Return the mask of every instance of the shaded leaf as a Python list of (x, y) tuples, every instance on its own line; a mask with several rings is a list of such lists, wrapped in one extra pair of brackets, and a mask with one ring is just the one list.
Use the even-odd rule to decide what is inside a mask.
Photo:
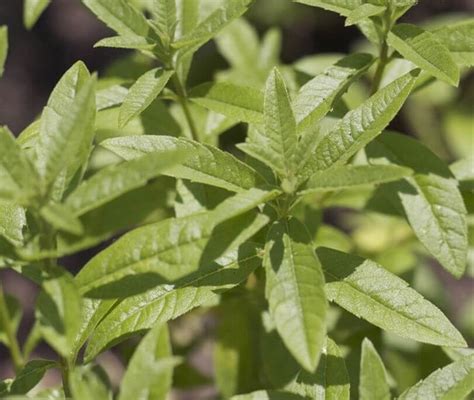
[(453, 58), (459, 65), (470, 66), (470, 67), (474, 66), (474, 42), (472, 38), (474, 35), (474, 19), (468, 19), (468, 20), (452, 24), (446, 24), (441, 27), (436, 29), (432, 32), (438, 41), (448, 48)]
[(371, 17), (379, 15), (385, 12), (386, 8), (385, 6), (370, 4), (372, 3), (364, 3), (349, 13), (344, 26), (349, 26), (354, 25), (362, 21)]
[(0, 78), (1, 78), (4, 72), (4, 67), (6, 60), (8, 52), (8, 27), (6, 26), (0, 26)]
[(69, 233), (73, 235), (81, 235), (84, 229), (80, 220), (76, 217), (71, 209), (65, 205), (58, 203), (51, 203), (44, 207), (40, 210), (40, 214), (44, 219), (47, 222), (54, 228), (61, 231)]
[(359, 396), (360, 400), (391, 400), (390, 389), (388, 383), (388, 377), (383, 362), (372, 343), (369, 339), (365, 338), (362, 344), (362, 348), (360, 369), (359, 392)]
[(35, 24), (41, 15), (48, 6), (52, 0), (24, 0), (23, 9), (23, 20), (24, 24), (27, 29), (31, 29)]
[(9, 394), (13, 395), (17, 395), (26, 394), (37, 385), (42, 379), (46, 371), (57, 366), (57, 362), (46, 360), (32, 360), (26, 364), (24, 368), (20, 371), (13, 381), (10, 388)]

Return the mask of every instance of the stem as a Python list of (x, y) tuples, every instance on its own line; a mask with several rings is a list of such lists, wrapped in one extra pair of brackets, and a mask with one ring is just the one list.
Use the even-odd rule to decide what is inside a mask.
[(61, 370), (63, 385), (63, 389), (65, 396), (66, 399), (72, 397), (70, 388), (69, 377), (70, 366), (67, 360), (63, 358), (60, 361), (61, 366)]
[(392, 27), (392, 12), (390, 7), (387, 7), (383, 20), (384, 25), (384, 29), (381, 46), (379, 54), (379, 59), (376, 72), (374, 78), (372, 86), (371, 94), (375, 94), (379, 90), (380, 86), (383, 76), (384, 72), (389, 60), (388, 54), (389, 48), (387, 42), (387, 38), (390, 31)]
[(181, 82), (176, 72), (173, 76), (173, 82), (178, 95), (178, 99), (181, 106), (185, 115), (193, 140), (198, 141), (199, 139), (196, 127), (189, 107), (186, 90), (184, 86)]
[(17, 373), (23, 368), (24, 362), (18, 341), (12, 329), (11, 321), (2, 287), (0, 283), (0, 322), (4, 329), (8, 341), (9, 349), (14, 366), (15, 370)]

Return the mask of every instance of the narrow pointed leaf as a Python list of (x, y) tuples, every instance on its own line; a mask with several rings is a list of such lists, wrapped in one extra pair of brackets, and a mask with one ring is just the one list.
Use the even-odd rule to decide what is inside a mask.
[(149, 71), (140, 77), (129, 90), (128, 94), (124, 101), (120, 110), (119, 125), (122, 127), (126, 125), (131, 119), (141, 114), (157, 97), (165, 87), (174, 73), (173, 71), (166, 71), (161, 68), (157, 68)]
[(279, 391), (267, 391), (261, 390), (263, 391), (258, 391), (247, 394), (237, 395), (232, 397), (231, 400), (304, 400), (305, 398), (295, 394), (287, 392)]
[(328, 67), (321, 73), (304, 85), (300, 90), (293, 103), (294, 108), (297, 121), (300, 129), (310, 126), (326, 115), (331, 109), (336, 99), (346, 91), (350, 84), (368, 69), (374, 63), (374, 58), (367, 54), (353, 54), (342, 59), (332, 66)]
[(6, 26), (0, 26), (0, 78), (1, 78), (4, 72), (4, 67), (6, 60), (8, 52), (8, 27)]
[(215, 186), (232, 191), (240, 191), (254, 187), (262, 182), (262, 178), (252, 169), (231, 155), (212, 146), (200, 144), (191, 140), (160, 136), (143, 136), (139, 137), (126, 137), (111, 139), (101, 143), (101, 145), (127, 160), (139, 157), (150, 152), (168, 152), (172, 150), (181, 150), (189, 151), (192, 155), (181, 165), (167, 171), (166, 175)]
[(472, 38), (474, 35), (474, 19), (470, 19), (454, 24), (449, 24), (434, 30), (432, 32), (438, 41), (444, 45), (451, 53), (451, 55), (456, 62), (460, 65), (471, 67), (474, 67), (474, 42)]
[(201, 85), (191, 90), (189, 94), (192, 101), (208, 109), (231, 118), (234, 120), (244, 122), (251, 124), (263, 124), (263, 95), (260, 90), (249, 86), (241, 86), (228, 82), (216, 82)]
[(457, 86), (460, 78), (460, 72), (458, 67), (452, 58), (448, 49), (441, 43), (436, 38), (432, 33), (423, 30), (423, 29), (411, 24), (399, 24), (394, 27), (388, 36), (388, 43), (407, 59), (419, 67), (436, 77), (453, 85)]
[(177, 13), (176, 0), (154, 0), (153, 5), (153, 14), (155, 18), (155, 24), (162, 39), (165, 43), (170, 43), (174, 37), (175, 31), (178, 23), (177, 18), (178, 17)]
[(362, 0), (294, 0), (295, 2), (325, 9), (331, 11), (336, 12), (342, 15), (347, 16), (354, 10), (362, 4)]
[(113, 397), (110, 388), (109, 390), (110, 384), (107, 375), (103, 369), (98, 365), (92, 365), (81, 366), (77, 366), (69, 375), (70, 390), (74, 399), (87, 400), (109, 400)]
[(390, 400), (391, 397), (387, 374), (382, 360), (370, 340), (365, 338), (362, 344), (362, 348), (360, 369), (359, 392), (359, 400)]
[(304, 226), (295, 219), (279, 221), (273, 225), (268, 233), (264, 261), (266, 276), (266, 296), (269, 302), (269, 308), (278, 332), (291, 353), (304, 368), (309, 371), (315, 371), (323, 346), (326, 333), (326, 322), (327, 304), (324, 292), (324, 279), (320, 264), (310, 244), (311, 240)]
[(467, 212), (456, 180), (445, 163), (420, 143), (403, 135), (391, 133), (383, 135), (367, 148), (369, 156), (374, 162), (397, 164), (414, 169), (415, 174), (402, 185), (394, 186), (408, 220), (418, 238), (429, 251), (442, 265), (446, 269), (456, 277), (461, 277), (465, 271), (467, 258), (468, 238), (466, 216)]
[(133, 355), (129, 363), (122, 382), (118, 400), (128, 400), (134, 398), (142, 400), (166, 400), (172, 384), (173, 368), (179, 363), (179, 359), (172, 357), (172, 352), (167, 325), (156, 325), (142, 340)]
[(417, 70), (408, 73), (379, 91), (360, 106), (347, 114), (319, 144), (315, 150), (302, 174), (308, 177), (314, 172), (343, 164), (356, 153), (382, 132), (399, 111), (415, 84), (419, 71)]
[(354, 25), (368, 18), (378, 15), (382, 14), (386, 10), (386, 6), (382, 6), (366, 3), (360, 6), (352, 11), (351, 11), (346, 20), (345, 25), (348, 26)]
[(147, 51), (151, 51), (156, 47), (156, 43), (154, 43), (146, 38), (140, 36), (132, 35), (127, 36), (115, 36), (102, 39), (93, 45), (96, 48), (105, 47), (112, 48), (127, 49)]
[(9, 392), (10, 395), (25, 395), (32, 389), (39, 384), (47, 370), (57, 367), (57, 362), (46, 360), (32, 360), (26, 364), (18, 374), (12, 383)]
[(66, 199), (66, 203), (71, 209), (76, 216), (82, 215), (115, 199), (128, 192), (143, 186), (150, 180), (159, 176), (162, 172), (186, 159), (188, 155), (184, 150), (172, 150), (158, 154), (150, 153), (143, 156), (102, 170), (84, 182)]
[(53, 227), (57, 230), (69, 233), (73, 235), (81, 235), (84, 229), (80, 220), (76, 217), (71, 209), (65, 205), (58, 203), (53, 203), (43, 207), (40, 211), (40, 215)]
[(23, 21), (26, 28), (30, 29), (34, 26), (41, 15), (48, 6), (52, 0), (24, 0), (23, 9)]
[(312, 175), (308, 182), (304, 185), (300, 193), (305, 194), (314, 192), (329, 191), (345, 189), (349, 189), (353, 187), (379, 184), (399, 180), (403, 178), (411, 176), (414, 172), (410, 169), (393, 165), (376, 166), (368, 165), (347, 165), (349, 166), (334, 167), (324, 171), (319, 171)]
[(385, 330), (403, 337), (430, 344), (463, 347), (467, 346), (462, 336), (440, 310), (414, 290), (410, 288), (406, 282), (383, 268), (372, 261), (326, 248), (320, 248), (317, 252), (323, 266), (327, 278), (326, 291), (329, 300), (335, 302), (351, 313)]
[(470, 355), (459, 360), (441, 369), (438, 369), (426, 378), (404, 392), (398, 399), (401, 400), (416, 400), (420, 399), (433, 400), (441, 399), (446, 400), (457, 400), (466, 398), (474, 389), (474, 355)]

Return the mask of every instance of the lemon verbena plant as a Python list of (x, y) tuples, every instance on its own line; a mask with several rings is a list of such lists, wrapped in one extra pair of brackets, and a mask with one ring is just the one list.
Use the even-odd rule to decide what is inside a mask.
[[(474, 169), (472, 159), (461, 159), (450, 165), (421, 141), (388, 128), (409, 98), (435, 85), (458, 87), (462, 77), (474, 63), (474, 19), (466, 19), (447, 24), (419, 26), (399, 21), (416, 0), (297, 0), (291, 7), (318, 7), (343, 15), (347, 25), (357, 25), (368, 40), (349, 55), (313, 56), (287, 66), (280, 61), (281, 33), (274, 28), (261, 37), (243, 15), (253, 6), (252, 0), (149, 0), (82, 0), (82, 4), (117, 34), (97, 42), (96, 46), (136, 50), (115, 66), (115, 72), (99, 77), (78, 61), (58, 81), (40, 117), (16, 137), (5, 126), (0, 129), (0, 268), (13, 270), (39, 287), (34, 324), (25, 341), (17, 339), (22, 309), (13, 289), (0, 285), (0, 341), (8, 350), (15, 375), (0, 382), (0, 397), (90, 400), (164, 400), (177, 391), (205, 385), (214, 387), (215, 398), (240, 400), (267, 399), (387, 400), (391, 399), (462, 400), (474, 389), (474, 356), (463, 336), (438, 306), (423, 296), (423, 283), (433, 278), (426, 264), (435, 262), (456, 278), (461, 278), (472, 261), (472, 217)], [(216, 72), (213, 81), (190, 87), (188, 76), (191, 68), (209, 68), (202, 57), (192, 64), (199, 49), (213, 39), (230, 68)], [(121, 356), (126, 369), (120, 383), (111, 384), (99, 355), (114, 348)], [(211, 337), (213, 374), (203, 375), (190, 356), (198, 341)], [(103, 242), (108, 243), (74, 274), (65, 258)], [(228, 152), (219, 148), (219, 136), (237, 126), (246, 130), (246, 139)], [(25, 23), (30, 28), (50, 1), (25, 1)], [(62, 385), (40, 391), (37, 386), (50, 368), (61, 372)], [(40, 360), (33, 356), (36, 346), (46, 343), (58, 356)], [(7, 26), (0, 28), (0, 66), (7, 59)], [(203, 319), (215, 327), (207, 337), (201, 326)], [(349, 97), (354, 84), (363, 94), (355, 101)], [(385, 248), (376, 245), (388, 234)], [(368, 234), (372, 247), (361, 244)]]

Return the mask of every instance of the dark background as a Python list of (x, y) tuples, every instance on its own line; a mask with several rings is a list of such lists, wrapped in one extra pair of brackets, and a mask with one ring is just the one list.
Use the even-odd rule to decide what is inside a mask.
[[(100, 22), (77, 0), (54, 0), (32, 31), (27, 31), (22, 24), (22, 0), (0, 0), (0, 25), (9, 25), (10, 49), (4, 77), (0, 81), (0, 124), (9, 126), (16, 135), (36, 118), (45, 104), (50, 92), (63, 73), (77, 60), (83, 60), (90, 70), (101, 72), (116, 59), (124, 55), (126, 51), (92, 48), (95, 42), (113, 34)], [(348, 52), (361, 37), (357, 28), (344, 28), (344, 19), (332, 13), (314, 9), (304, 5), (294, 4), (289, 7), (290, 0), (258, 0), (248, 16), (261, 32), (273, 26), (280, 26), (283, 31), (283, 61), (289, 63), (309, 54), (328, 52)], [(404, 17), (405, 21), (418, 22), (449, 12), (474, 12), (474, 0), (420, 0), (419, 4)], [(26, 314), (20, 335), (23, 340), (32, 320), (33, 307), (36, 295), (36, 287), (14, 274), (3, 272), (0, 276), (6, 290), (20, 299)], [(456, 292), (464, 301), (472, 290), (472, 281), (456, 282), (443, 273), (443, 280), (451, 293)], [(212, 60), (209, 65), (220, 65), (225, 69), (225, 62), (217, 55), (214, 44), (204, 47), (200, 57)], [(0, 345), (0, 378), (12, 375), (5, 349)], [(113, 353), (107, 353), (102, 361), (112, 369), (116, 368), (116, 377), (120, 376), (120, 366)], [(194, 80), (211, 80), (212, 68), (207, 68), (205, 73), (194, 70), (192, 76)], [(35, 355), (45, 357), (52, 355), (47, 348), (41, 347)], [(71, 264), (80, 264), (84, 257), (71, 260)], [(49, 381), (54, 383), (59, 377), (50, 375)]]

